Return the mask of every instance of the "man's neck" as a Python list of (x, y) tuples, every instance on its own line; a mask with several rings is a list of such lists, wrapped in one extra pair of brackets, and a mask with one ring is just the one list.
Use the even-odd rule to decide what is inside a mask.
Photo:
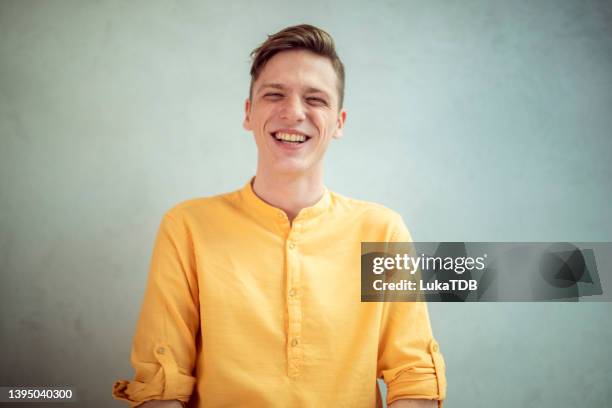
[(304, 175), (280, 174), (272, 174), (258, 169), (253, 185), (253, 190), (258, 197), (269, 204), (284, 211), (291, 222), (297, 216), (301, 209), (312, 206), (320, 200), (324, 192), (324, 188), (322, 172)]

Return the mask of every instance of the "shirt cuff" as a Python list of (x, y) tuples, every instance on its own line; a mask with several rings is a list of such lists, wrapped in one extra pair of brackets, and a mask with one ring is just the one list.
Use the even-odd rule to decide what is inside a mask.
[(158, 343), (153, 354), (158, 362), (152, 363), (143, 363), (135, 362), (136, 372), (136, 376), (134, 381), (121, 380), (115, 382), (113, 386), (113, 398), (129, 402), (130, 407), (136, 407), (150, 400), (178, 400), (184, 403), (188, 402), (193, 390), (196, 381), (195, 377), (181, 373), (181, 371), (177, 365), (170, 347), (163, 343)]
[(436, 341), (432, 340), (429, 345), (428, 350), (431, 356), (433, 363), (433, 368), (410, 367), (398, 370), (392, 377), (385, 375), (385, 381), (387, 384), (387, 404), (402, 399), (415, 399), (438, 400), (438, 407), (441, 408), (446, 395), (446, 387), (445, 364)]

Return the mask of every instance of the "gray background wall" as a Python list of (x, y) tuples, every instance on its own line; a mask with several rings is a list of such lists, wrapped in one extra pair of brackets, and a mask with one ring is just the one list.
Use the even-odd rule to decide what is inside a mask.
[[(130, 377), (129, 353), (155, 233), (164, 210), (184, 199), (234, 190), (242, 186), (255, 171), (255, 144), (241, 127), (243, 103), (248, 87), (249, 52), (270, 33), (288, 25), (305, 22), (321, 26), (334, 35), (347, 69), (346, 105), (349, 112), (345, 139), (334, 143), (328, 155), (326, 184), (340, 193), (385, 204), (401, 212), (417, 241), (612, 241), (611, 201), (612, 197), (612, 4), (608, 1), (385, 1), (233, 2), (0, 1), (0, 215), (1, 321), (0, 384), (70, 384), (78, 388), (82, 407), (122, 406), (110, 394), (113, 380)], [(448, 407), (600, 407), (610, 403), (612, 371), (611, 303), (430, 304), (432, 323), (448, 364)]]

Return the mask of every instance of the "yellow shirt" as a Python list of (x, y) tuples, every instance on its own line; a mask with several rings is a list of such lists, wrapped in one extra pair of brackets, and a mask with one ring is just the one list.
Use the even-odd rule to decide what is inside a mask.
[(383, 378), (388, 387), (387, 403), (403, 398), (444, 400), (446, 387), (444, 361), (432, 335), (426, 302), (360, 302), (360, 255), (362, 241), (411, 241), (400, 215), (382, 206), (348, 198), (326, 190), (323, 197), (314, 206), (303, 209), (291, 224), (284, 212), (257, 198), (248, 182), (241, 190), (219, 196), (189, 200), (177, 205), (164, 215), (155, 243), (145, 295), (132, 347), (131, 361), (135, 369), (135, 381), (116, 381), (112, 395), (135, 406), (152, 399), (189, 401), (187, 407), (381, 407), (376, 378)]

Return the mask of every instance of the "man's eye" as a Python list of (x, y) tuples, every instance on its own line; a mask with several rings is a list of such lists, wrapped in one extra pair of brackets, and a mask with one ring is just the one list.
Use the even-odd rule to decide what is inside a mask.
[(308, 97), (307, 100), (310, 103), (312, 103), (320, 105), (326, 105), (326, 101), (320, 98), (314, 97)]
[(282, 97), (283, 95), (279, 93), (268, 93), (264, 95), (264, 97), (272, 99), (277, 99)]

